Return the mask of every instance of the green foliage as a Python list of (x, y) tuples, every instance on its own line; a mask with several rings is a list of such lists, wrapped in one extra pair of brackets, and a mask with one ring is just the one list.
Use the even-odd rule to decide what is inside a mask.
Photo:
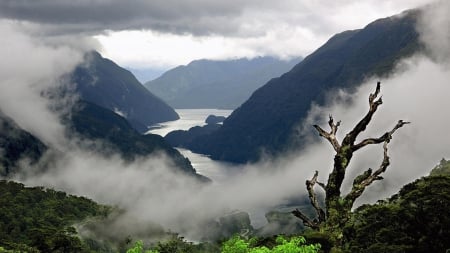
[(235, 236), (223, 243), (222, 248), (222, 253), (314, 253), (318, 252), (320, 248), (320, 244), (309, 245), (305, 245), (306, 241), (303, 237), (294, 237), (287, 239), (282, 236), (278, 236), (276, 240), (276, 245), (270, 249), (265, 246), (256, 246), (257, 240), (254, 238), (249, 240), (245, 240), (238, 237), (239, 236)]
[(150, 249), (144, 249), (143, 241), (137, 241), (133, 247), (126, 251), (128, 253), (206, 253), (204, 252), (211, 253), (219, 253), (219, 248), (213, 244), (207, 243), (203, 243), (195, 244), (188, 242), (182, 237), (180, 237), (175, 234), (173, 234), (171, 238), (167, 240), (159, 242)]
[(70, 226), (90, 216), (106, 215), (109, 210), (105, 207), (101, 206), (90, 200), (85, 198), (68, 195), (66, 193), (40, 187), (27, 188), (22, 184), (9, 181), (0, 181), (0, 245), (5, 248), (23, 252), (81, 252), (85, 251), (83, 243), (76, 235), (76, 230)]
[(7, 176), (12, 173), (17, 172), (18, 168), (17, 169), (18, 162), (26, 158), (29, 163), (34, 163), (38, 161), (47, 148), (46, 145), (29, 133), (23, 130), (10, 118), (5, 115), (0, 111), (0, 176)]
[(446, 160), (443, 158), (438, 165), (434, 168), (433, 169), (430, 174), (431, 176), (446, 175), (450, 175), (450, 160)]
[(130, 249), (125, 252), (127, 253), (160, 253), (156, 250), (148, 250), (144, 251), (143, 244), (143, 242), (139, 240), (138, 242), (137, 240), (133, 248), (130, 248)]
[(403, 187), (400, 192), (386, 201), (381, 201), (374, 205), (366, 205), (362, 206), (355, 211), (352, 221), (348, 224), (344, 231), (347, 242), (347, 248), (349, 252), (362, 252), (366, 253), (375, 252), (444, 252), (450, 248), (450, 229), (450, 218), (447, 214), (450, 209), (450, 176), (429, 176), (417, 180)]

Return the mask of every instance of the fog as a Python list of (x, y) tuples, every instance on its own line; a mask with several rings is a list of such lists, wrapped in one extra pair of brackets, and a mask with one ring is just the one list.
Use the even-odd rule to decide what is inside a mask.
[[(308, 148), (301, 153), (292, 152), (273, 159), (266, 159), (256, 164), (242, 165), (222, 181), (203, 185), (190, 177), (177, 173), (171, 161), (163, 154), (156, 154), (130, 162), (123, 161), (119, 155), (105, 156), (99, 152), (84, 149), (78, 141), (68, 140), (64, 134), (65, 128), (59, 121), (59, 114), (51, 110), (53, 102), (42, 95), (45, 90), (60, 85), (69, 85), (62, 77), (69, 72), (82, 60), (83, 48), (57, 43), (43, 43), (41, 39), (28, 36), (12, 23), (1, 22), (0, 29), (2, 33), (0, 55), (2, 59), (9, 59), (0, 63), (0, 108), (7, 115), (15, 120), (20, 126), (38, 137), (54, 150), (58, 150), (58, 159), (52, 162), (45, 174), (24, 174), (15, 178), (29, 185), (41, 185), (88, 197), (104, 204), (115, 205), (127, 211), (121, 224), (131, 231), (136, 228), (130, 217), (142, 224), (156, 224), (194, 239), (201, 237), (206, 229), (200, 225), (209, 219), (213, 219), (237, 210), (251, 212), (255, 227), (262, 225), (261, 216), (265, 210), (285, 204), (291, 199), (305, 194), (304, 182), (313, 175), (314, 170), (320, 170), (319, 179), (324, 182), (332, 167), (333, 149), (324, 139), (312, 139)], [(366, 192), (359, 203), (369, 202), (388, 197), (406, 183), (429, 173), (430, 169), (442, 158), (450, 156), (448, 147), (450, 136), (446, 131), (449, 123), (446, 116), (450, 114), (449, 85), (450, 72), (448, 63), (449, 33), (449, 2), (441, 2), (441, 6), (428, 8), (418, 27), (423, 42), (433, 57), (417, 55), (403, 61), (389, 79), (381, 79), (383, 101), (367, 131), (360, 137), (379, 136), (393, 127), (399, 118), (413, 123), (398, 130), (389, 145), (391, 164), (384, 176), (385, 180), (375, 182)], [(374, 90), (377, 77), (371, 77), (352, 94), (342, 91), (330, 96), (330, 102), (326, 107), (312, 106), (307, 119), (298, 128), (309, 132), (313, 124), (320, 124), (325, 128), (328, 114), (332, 114), (336, 120), (343, 120), (337, 137), (342, 138), (368, 110), (368, 94)], [(348, 170), (348, 175), (344, 184), (349, 185), (354, 176), (370, 167), (377, 168), (382, 160), (382, 147), (376, 145), (357, 152)], [(54, 156), (49, 154), (43, 158), (42, 164)], [(62, 104), (70, 106), (73, 98), (69, 98)], [(27, 168), (31, 173), (35, 168)]]
[(1, 35), (0, 42), (2, 46), (0, 50), (0, 84), (0, 108), (7, 115), (12, 118), (24, 129), (50, 144), (60, 146), (60, 142), (63, 138), (63, 128), (58, 122), (58, 117), (48, 109), (51, 102), (43, 97), (41, 94), (50, 88), (58, 86), (63, 75), (71, 71), (81, 60), (82, 54), (77, 50), (63, 44), (56, 44), (48, 45), (38, 38), (28, 35), (21, 26), (16, 23), (7, 21), (0, 21), (0, 31)]

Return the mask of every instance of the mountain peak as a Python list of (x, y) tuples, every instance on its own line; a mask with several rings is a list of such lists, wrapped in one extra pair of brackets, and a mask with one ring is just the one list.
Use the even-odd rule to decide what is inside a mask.
[(197, 138), (190, 147), (193, 151), (209, 155), (214, 159), (236, 162), (242, 162), (255, 161), (259, 159), (262, 151), (269, 155), (275, 155), (291, 147), (302, 148), (302, 140), (292, 141), (296, 126), (304, 120), (313, 103), (321, 105), (326, 104), (326, 93), (334, 89), (353, 89), (368, 76), (385, 76), (389, 74), (399, 60), (422, 49), (415, 26), (417, 14), (413, 11), (392, 17), (381, 19), (373, 22), (362, 29), (342, 32), (332, 37), (322, 46), (298, 64), (290, 71), (278, 78), (274, 78), (253, 93), (251, 97), (228, 117), (221, 128), (209, 135)]
[(228, 60), (211, 60), (203, 59), (193, 61), (185, 66), (179, 66), (164, 73), (161, 77), (146, 83), (145, 85), (149, 90), (165, 100), (167, 103), (176, 108), (184, 108), (188, 109), (197, 108), (218, 108), (233, 109), (237, 107), (249, 97), (251, 93), (272, 78), (276, 77), (284, 73), (293, 67), (300, 59), (288, 61), (283, 61), (272, 57), (269, 56), (265, 57), (258, 57), (251, 59), (243, 58)]
[(157, 123), (179, 119), (178, 115), (173, 109), (160, 99), (143, 87), (130, 71), (122, 68), (112, 61), (103, 57), (96, 50), (86, 53), (85, 62), (77, 67), (72, 76), (73, 82), (77, 84), (77, 90), (80, 94), (82, 99), (113, 111), (120, 111), (135, 129), (141, 132), (145, 132), (149, 126)]

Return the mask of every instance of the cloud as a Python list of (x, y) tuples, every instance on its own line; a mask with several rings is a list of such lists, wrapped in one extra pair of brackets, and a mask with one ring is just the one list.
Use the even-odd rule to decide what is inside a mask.
[[(264, 211), (278, 205), (285, 204), (291, 199), (305, 194), (304, 181), (312, 176), (313, 170), (319, 170), (321, 182), (325, 180), (332, 167), (333, 149), (324, 141), (313, 143), (301, 154), (287, 154), (274, 160), (266, 161), (236, 169), (223, 181), (207, 185), (199, 185), (190, 178), (174, 172), (172, 163), (162, 154), (139, 159), (131, 163), (124, 161), (118, 156), (105, 156), (96, 152), (88, 151), (69, 142), (63, 134), (64, 128), (58, 122), (58, 115), (49, 109), (49, 101), (40, 95), (43, 90), (60, 85), (61, 77), (72, 69), (82, 58), (82, 50), (90, 45), (78, 47), (61, 43), (67, 39), (48, 40), (28, 35), (26, 31), (32, 28), (10, 21), (1, 21), (0, 26), (2, 47), (0, 51), (1, 62), (0, 71), (0, 107), (4, 113), (11, 117), (21, 126), (61, 151), (44, 175), (29, 175), (20, 179), (29, 185), (43, 185), (86, 196), (102, 203), (117, 205), (127, 210), (123, 224), (127, 224), (127, 217), (138, 218), (142, 224), (161, 224), (164, 228), (179, 232), (194, 238), (200, 238), (205, 228), (199, 227), (206, 219), (218, 217), (237, 209), (250, 212), (255, 225), (261, 225)], [(448, 147), (450, 135), (446, 134), (450, 107), (448, 96), (450, 89), (448, 82), (450, 74), (445, 58), (433, 61), (422, 56), (416, 56), (405, 61), (389, 79), (382, 80), (384, 101), (365, 136), (379, 135), (392, 127), (399, 118), (413, 122), (399, 130), (390, 144), (391, 165), (385, 175), (385, 180), (376, 182), (364, 196), (364, 201), (372, 201), (389, 196), (405, 184), (426, 173), (443, 157), (448, 157)], [(343, 122), (339, 135), (340, 139), (367, 110), (367, 96), (373, 90), (375, 79), (371, 79), (353, 94), (339, 93), (342, 99), (336, 98), (326, 107), (312, 107), (309, 119), (305, 124), (309, 124), (317, 119), (326, 119), (329, 112)], [(377, 167), (383, 154), (380, 146), (373, 146), (357, 153), (352, 163), (345, 185), (350, 185), (349, 178), (370, 167)], [(17, 6), (22, 1), (1, 1), (10, 5), (1, 12), (11, 12), (10, 16), (19, 17), (31, 15), (27, 20), (49, 24), (53, 22), (70, 23), (67, 18), (57, 16), (41, 18), (43, 9), (51, 1), (38, 1), (43, 7), (36, 6), (35, 14), (26, 13), (27, 6)], [(436, 24), (428, 21), (424, 16), (423, 31), (431, 33), (423, 37), (430, 50), (444, 50), (449, 47), (448, 36), (440, 34), (446, 29), (434, 29)], [(439, 8), (428, 14), (439, 20), (441, 14)], [(76, 14), (81, 5), (89, 1), (77, 1), (73, 3)], [(63, 11), (68, 2), (61, 1), (57, 10)], [(107, 3), (118, 4), (110, 1), (97, 1), (93, 5), (101, 5)], [(231, 5), (226, 13), (240, 12)], [(436, 38), (445, 38), (435, 46)], [(229, 170), (229, 168), (218, 167), (213, 169)], [(284, 7), (282, 2), (275, 9)], [(264, 7), (269, 2), (261, 2)], [(49, 154), (49, 159), (55, 158)]]
[[(205, 230), (201, 225), (210, 219), (214, 219), (237, 210), (249, 211), (254, 226), (259, 227), (266, 222), (264, 216), (266, 211), (278, 206), (288, 204), (291, 200), (306, 195), (304, 181), (310, 178), (315, 170), (320, 170), (319, 181), (325, 181), (332, 167), (334, 151), (324, 139), (310, 144), (306, 150), (301, 153), (291, 152), (275, 159), (235, 168), (217, 164), (210, 168), (211, 171), (220, 171), (227, 176), (209, 185), (200, 185), (191, 179), (176, 173), (171, 169), (173, 165), (162, 155), (143, 158), (132, 163), (125, 162), (119, 156), (105, 157), (97, 153), (73, 148), (57, 161), (49, 173), (26, 178), (25, 183), (31, 185), (43, 185), (67, 191), (71, 193), (90, 197), (101, 203), (117, 205), (127, 211), (119, 222), (128, 233), (133, 233), (133, 222), (126, 226), (127, 220), (131, 218), (139, 220), (141, 224), (159, 224), (166, 229), (180, 233), (190, 239), (198, 239), (204, 236)], [(389, 146), (391, 165), (383, 176), (385, 180), (377, 181), (368, 189), (358, 204), (370, 202), (386, 198), (400, 189), (403, 185), (429, 173), (431, 169), (443, 157), (449, 157), (448, 148), (450, 136), (445, 134), (449, 121), (444, 117), (450, 113), (450, 103), (446, 96), (450, 90), (447, 81), (450, 76), (450, 70), (424, 57), (417, 56), (404, 61), (398, 72), (388, 79), (382, 80), (383, 105), (379, 108), (372, 122), (361, 138), (380, 135), (394, 126), (398, 119), (410, 120), (412, 124), (408, 125), (396, 132)], [(309, 126), (319, 118), (325, 121), (330, 113), (343, 122), (337, 136), (341, 139), (367, 111), (369, 93), (373, 91), (376, 78), (369, 80), (352, 94), (343, 92), (325, 107), (313, 107), (305, 124)], [(378, 144), (357, 152), (350, 165), (343, 189), (344, 192), (348, 191), (354, 177), (369, 168), (377, 168), (382, 160), (382, 147)], [(434, 82), (429, 82), (431, 76)], [(425, 82), (427, 87), (423, 88)]]
[[(389, 130), (401, 119), (413, 122), (398, 131), (389, 145), (389, 151), (391, 158), (391, 165), (383, 176), (385, 180), (376, 182), (369, 188), (357, 204), (374, 201), (388, 197), (398, 191), (401, 186), (429, 173), (441, 158), (448, 158), (450, 154), (447, 147), (450, 142), (450, 135), (444, 134), (450, 121), (445, 115), (450, 114), (450, 102), (447, 97), (450, 87), (448, 83), (450, 76), (450, 59), (449, 55), (450, 41), (449, 18), (450, 6), (448, 1), (442, 1), (426, 7), (420, 15), (417, 29), (427, 50), (426, 55), (418, 54), (401, 62), (394, 73), (387, 79), (381, 79), (382, 85), (383, 104), (379, 109), (368, 128), (360, 138), (377, 137)], [(367, 111), (368, 103), (368, 94), (372, 92), (379, 77), (372, 77), (359, 87), (355, 93), (350, 94), (344, 91), (340, 91), (334, 95), (330, 95), (330, 103), (324, 107), (312, 106), (307, 120), (301, 128), (305, 130), (307, 126), (317, 123), (317, 119), (321, 119), (325, 127), (328, 114), (334, 115), (335, 120), (342, 120), (342, 125), (337, 136), (342, 140), (346, 134)], [(353, 178), (369, 168), (377, 169), (382, 159), (382, 146), (375, 147), (369, 147), (362, 151), (358, 151), (348, 169), (348, 174), (343, 185), (343, 191), (349, 191)], [(322, 178), (326, 179), (331, 167), (326, 170), (321, 170)]]
[[(341, 1), (337, 2), (323, 1), (297, 1), (284, 0), (280, 1), (244, 1), (240, 4), (229, 2), (233, 7), (221, 15), (210, 17), (205, 17), (208, 13), (196, 13), (191, 16), (184, 17), (181, 26), (172, 30), (155, 27), (142, 21), (143, 29), (138, 29), (131, 26), (125, 30), (110, 28), (108, 32), (100, 34), (96, 36), (103, 46), (103, 53), (109, 57), (124, 65), (134, 67), (154, 67), (170, 68), (183, 64), (187, 64), (194, 59), (228, 59), (242, 57), (252, 57), (268, 55), (283, 58), (306, 56), (321, 45), (331, 36), (336, 33), (351, 29), (359, 29), (376, 19), (396, 14), (406, 9), (413, 8), (430, 1), (427, 0), (407, 1)], [(175, 19), (157, 21), (161, 23), (168, 22), (177, 27)], [(202, 9), (201, 5), (197, 3), (198, 10)], [(191, 27), (181, 27), (187, 23)], [(189, 15), (188, 11), (180, 16)]]
[(450, 62), (450, 49), (449, 45), (450, 37), (450, 2), (442, 0), (430, 5), (426, 7), (417, 27), (421, 36), (419, 37), (426, 47), (426, 48), (433, 58), (441, 62)]
[(46, 143), (56, 146), (63, 145), (62, 143), (58, 143), (62, 138), (64, 128), (59, 124), (58, 118), (50, 108), (56, 105), (41, 95), (52, 88), (58, 87), (61, 83), (63, 76), (73, 70), (76, 65), (81, 61), (83, 53), (76, 49), (61, 43), (48, 43), (44, 40), (28, 35), (17, 23), (9, 21), (0, 21), (1, 44), (0, 53), (0, 98), (0, 109), (8, 116), (14, 119), (19, 126), (35, 135)]
[[(306, 27), (317, 33), (324, 29), (328, 31), (343, 23), (352, 24), (356, 14), (360, 13), (358, 19), (362, 18), (369, 21), (378, 15), (379, 11), (388, 12), (392, 15), (401, 8), (410, 8), (430, 1), (422, 0), (408, 1), (404, 0), (398, 1), (387, 0), (381, 1), (357, 1), (351, 0), (335, 2), (325, 1), (302, 1), (284, 0), (275, 2), (267, 0), (253, 0), (241, 1), (237, 0), (223, 1), (188, 0), (189, 1), (167, 0), (146, 1), (142, 0), (123, 1), (117, 0), (82, 0), (78, 1), (64, 0), (57, 1), (43, 0), (27, 2), (11, 0), (5, 0), (0, 3), (0, 15), (9, 19), (23, 20), (50, 26), (56, 26), (64, 28), (61, 32), (95, 32), (106, 30), (137, 30), (144, 29), (181, 34), (185, 33), (198, 34), (241, 34), (245, 35), (263, 33), (270, 23), (280, 24), (287, 22)], [(344, 13), (352, 13), (352, 18), (343, 16)]]
[[(413, 122), (397, 131), (389, 145), (389, 154), (391, 158), (391, 164), (384, 176), (384, 180), (375, 182), (368, 189), (360, 202), (371, 202), (388, 197), (399, 190), (401, 186), (429, 173), (434, 166), (441, 158), (450, 156), (447, 146), (450, 142), (450, 136), (439, 134), (445, 132), (446, 126), (449, 122), (446, 116), (450, 111), (450, 103), (446, 95), (450, 90), (446, 80), (450, 77), (450, 70), (424, 57), (414, 57), (403, 62), (400, 69), (407, 69), (394, 75), (388, 79), (382, 79), (382, 86), (383, 104), (378, 110), (368, 128), (360, 138), (377, 137), (393, 128), (399, 119)], [(337, 137), (342, 140), (345, 134), (351, 130), (357, 122), (368, 111), (368, 94), (373, 92), (377, 78), (371, 78), (353, 94), (343, 93), (327, 107), (315, 107), (311, 110), (307, 124), (311, 124), (317, 118), (326, 119), (328, 114), (332, 114), (336, 120), (342, 120), (342, 124)], [(374, 145), (356, 153), (348, 169), (347, 177), (343, 185), (343, 192), (348, 191), (355, 176), (370, 168), (375, 169), (380, 165), (383, 155), (382, 145)], [(332, 167), (320, 169), (323, 180), (327, 177)], [(323, 122), (324, 128), (327, 123)], [(332, 152), (331, 148), (327, 148)]]
[(102, 53), (120, 64), (134, 68), (171, 68), (200, 58), (215, 59), (225, 59), (269, 55), (284, 58), (305, 56), (321, 45), (333, 34), (351, 29), (358, 29), (376, 19), (397, 14), (404, 10), (417, 7), (433, 0), (372, 0), (358, 1), (354, 0), (336, 1), (282, 0), (278, 1), (264, 0), (241, 0), (219, 1), (193, 0), (155, 0), (151, 1), (141, 0), (124, 1), (120, 0), (63, 0), (55, 1), (47, 0), (25, 1), (5, 0), (0, 2), (0, 18), (19, 21), (33, 34), (62, 37), (75, 35), (84, 37), (95, 36), (103, 45)]

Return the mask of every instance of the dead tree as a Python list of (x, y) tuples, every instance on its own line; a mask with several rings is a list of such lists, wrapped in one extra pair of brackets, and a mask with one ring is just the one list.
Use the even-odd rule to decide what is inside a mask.
[[(301, 219), (305, 225), (313, 229), (327, 232), (334, 243), (338, 246), (342, 239), (342, 231), (344, 226), (349, 220), (354, 202), (361, 196), (365, 189), (375, 181), (383, 179), (381, 174), (385, 172), (390, 163), (390, 159), (388, 155), (388, 145), (394, 133), (400, 128), (409, 122), (399, 120), (393, 129), (376, 138), (368, 138), (356, 143), (357, 136), (364, 131), (371, 120), (378, 107), (382, 104), (382, 99), (379, 95), (380, 91), (380, 82), (378, 82), (374, 93), (370, 94), (369, 99), (369, 110), (365, 116), (361, 119), (351, 131), (347, 133), (341, 143), (337, 138), (336, 135), (341, 122), (335, 123), (333, 118), (330, 114), (328, 124), (331, 130), (327, 132), (318, 125), (314, 125), (320, 136), (328, 140), (335, 150), (334, 164), (332, 172), (329, 174), (328, 181), (326, 185), (317, 181), (318, 175), (317, 170), (311, 180), (306, 180), (306, 185), (310, 201), (316, 213), (316, 218), (312, 219), (297, 209), (292, 212), (296, 217)], [(355, 152), (368, 145), (383, 143), (384, 154), (383, 159), (378, 168), (374, 171), (370, 168), (354, 179), (351, 191), (344, 196), (341, 196), (341, 188), (346, 172), (346, 170)], [(325, 192), (325, 208), (322, 208), (317, 199), (314, 187), (317, 183)]]

